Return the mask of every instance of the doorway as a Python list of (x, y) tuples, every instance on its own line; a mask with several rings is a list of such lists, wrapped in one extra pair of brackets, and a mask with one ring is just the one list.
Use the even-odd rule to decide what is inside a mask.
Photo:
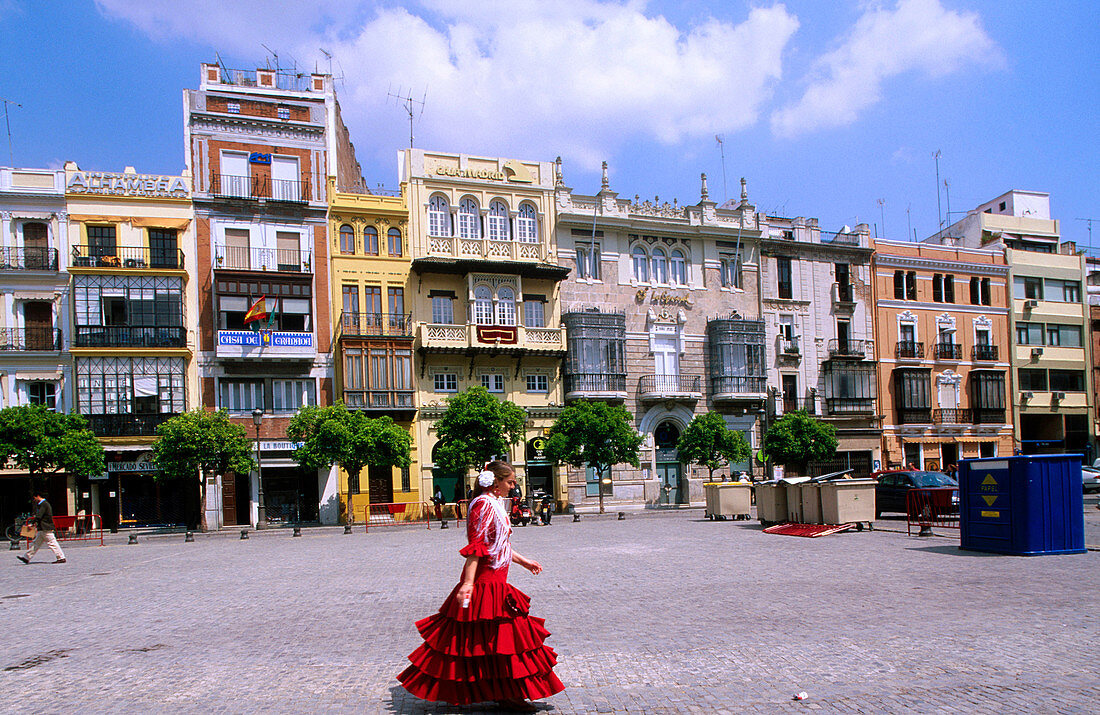
[(783, 408), (783, 413), (785, 414), (799, 410), (798, 401), (797, 375), (793, 374), (782, 374), (781, 377)]
[(386, 504), (393, 503), (393, 467), (387, 466), (369, 465), (368, 470), (368, 493), (371, 504)]
[(25, 329), (25, 340), (26, 348), (32, 350), (54, 350), (53, 325), (53, 308), (51, 302), (39, 301), (29, 301), (24, 303), (23, 309)]
[(941, 468), (945, 470), (950, 466), (958, 464), (958, 443), (941, 443)]
[(665, 421), (660, 424), (654, 432), (654, 438), (656, 462), (656, 472), (661, 494), (658, 503), (670, 505), (683, 503), (684, 492), (681, 488), (682, 471), (676, 446), (680, 436), (680, 430), (673, 422)]
[(176, 231), (161, 229), (149, 229), (150, 257), (150, 267), (155, 268), (180, 268), (178, 257), (178, 248)]
[(654, 344), (653, 349), (655, 369), (655, 380), (658, 391), (665, 392), (679, 392), (678, 376), (679, 372), (677, 338), (673, 336), (656, 336), (653, 340)]

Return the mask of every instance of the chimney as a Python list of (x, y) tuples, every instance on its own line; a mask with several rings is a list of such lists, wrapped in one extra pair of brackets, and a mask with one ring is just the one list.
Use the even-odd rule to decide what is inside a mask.
[(1059, 246), (1059, 253), (1063, 255), (1077, 255), (1076, 243), (1073, 241), (1064, 241)]

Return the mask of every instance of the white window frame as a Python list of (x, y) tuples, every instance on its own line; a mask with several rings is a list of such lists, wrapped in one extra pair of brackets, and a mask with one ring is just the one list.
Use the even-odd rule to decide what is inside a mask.
[(650, 256), (644, 247), (640, 245), (636, 245), (631, 250), (632, 275), (634, 280), (638, 283), (649, 283)]
[(529, 203), (525, 202), (520, 204), (516, 218), (516, 235), (518, 242), (531, 243), (536, 243), (539, 241), (538, 230), (538, 222), (537, 211), (535, 207)]
[(651, 253), (651, 279), (654, 284), (665, 285), (669, 284), (669, 265), (667, 256), (664, 249), (656, 246)]
[[(286, 414), (295, 413), (303, 407), (316, 405), (316, 382), (312, 379), (273, 379), (272, 384), (272, 414)], [(289, 393), (290, 399), (291, 405), (286, 401)]]
[(495, 199), (490, 202), (487, 221), (488, 227), (488, 236), (489, 240), (504, 241), (510, 240), (509, 223), (509, 211), (507, 206), (501, 199)]
[[(443, 296), (437, 295), (431, 297), (432, 305), (432, 319), (433, 323), (437, 324), (454, 325), (454, 305), (455, 299), (449, 296)], [(448, 318), (444, 321), (440, 318)]]
[(458, 391), (458, 384), (457, 373), (449, 372), (438, 372), (433, 374), (433, 383), (434, 391), (440, 393), (454, 393)]
[(437, 193), (431, 197), (428, 204), (428, 229), (429, 236), (438, 237), (451, 237), (450, 212), (449, 202), (446, 197)]
[(549, 378), (546, 374), (528, 373), (525, 378), (526, 386), (526, 392), (532, 394), (547, 394), (549, 391)]
[(481, 239), (480, 207), (477, 202), (473, 197), (468, 196), (461, 199), (459, 204), (458, 217), (459, 238), (470, 239)]
[(682, 249), (677, 248), (670, 251), (669, 264), (669, 278), (672, 285), (679, 286), (688, 286), (690, 277), (689, 274), (687, 257), (685, 253)]
[(504, 375), (497, 373), (483, 373), (480, 377), (482, 386), (488, 391), (494, 393), (504, 393)]
[(516, 308), (515, 293), (514, 289), (509, 286), (500, 286), (498, 289), (495, 304), (495, 317), (496, 321), (495, 325), (512, 326), (516, 325)]
[(481, 325), (492, 325), (495, 316), (493, 296), (492, 290), (489, 286), (481, 284), (474, 287), (474, 295), (473, 308), (474, 324)]

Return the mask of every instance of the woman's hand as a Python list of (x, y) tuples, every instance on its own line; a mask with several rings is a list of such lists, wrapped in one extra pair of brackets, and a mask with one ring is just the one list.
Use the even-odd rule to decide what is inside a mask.
[(543, 568), (539, 562), (525, 559), (521, 565), (532, 573), (532, 574), (537, 575), (542, 572)]
[(462, 607), (467, 607), (471, 598), (473, 590), (473, 583), (464, 581), (460, 584), (456, 593), (459, 602)]

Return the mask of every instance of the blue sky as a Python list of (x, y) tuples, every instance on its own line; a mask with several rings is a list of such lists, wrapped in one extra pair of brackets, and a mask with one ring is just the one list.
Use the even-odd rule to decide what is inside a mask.
[[(941, 151), (940, 177), (949, 183), (951, 211), (961, 212), (1012, 188), (1048, 191), (1065, 239), (1088, 243), (1086, 227), (1077, 217), (1096, 217), (1094, 246), (1100, 254), (1098, 103), (1100, 99), (1100, 3), (1084, 0), (922, 0), (633, 2), (512, 0), (389, 2), (318, 0), (314, 2), (131, 0), (52, 3), (0, 0), (1, 97), (23, 105), (10, 108), (13, 162), (21, 166), (56, 166), (73, 159), (84, 168), (176, 173), (183, 167), (181, 89), (198, 85), (199, 63), (220, 56), (230, 68), (255, 68), (270, 58), (261, 43), (279, 54), (281, 65), (328, 69), (320, 48), (331, 51), (341, 104), (369, 184), (395, 185), (397, 149), (407, 146), (407, 118), (387, 93), (403, 90), (428, 99), (416, 125), (417, 147), (547, 161), (562, 155), (567, 185), (584, 194), (598, 190), (600, 160), (609, 161), (612, 188), (622, 195), (697, 202), (700, 172), (708, 173), (712, 199), (723, 197), (723, 167), (714, 135), (723, 135), (728, 194), (736, 197), (739, 177), (747, 177), (750, 197), (764, 211), (819, 217), (825, 229), (866, 220), (889, 238), (923, 237), (937, 230), (935, 151)], [(0, 137), (0, 163), (8, 164), (6, 137)]]

